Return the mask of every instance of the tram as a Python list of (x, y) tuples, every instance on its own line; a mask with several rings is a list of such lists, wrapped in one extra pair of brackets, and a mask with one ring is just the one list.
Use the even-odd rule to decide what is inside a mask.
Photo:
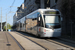
[(59, 10), (57, 9), (39, 9), (25, 16), (19, 20), (18, 20), (16, 24), (18, 26), (16, 27), (17, 31), (29, 32), (27, 33), (33, 34), (40, 37), (60, 37), (61, 35), (61, 14)]

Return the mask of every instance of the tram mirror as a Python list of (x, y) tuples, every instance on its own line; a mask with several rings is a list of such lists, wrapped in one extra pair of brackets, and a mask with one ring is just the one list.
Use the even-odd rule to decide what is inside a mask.
[(34, 19), (35, 18), (31, 19), (34, 20)]
[(33, 18), (32, 20), (37, 20), (37, 18)]

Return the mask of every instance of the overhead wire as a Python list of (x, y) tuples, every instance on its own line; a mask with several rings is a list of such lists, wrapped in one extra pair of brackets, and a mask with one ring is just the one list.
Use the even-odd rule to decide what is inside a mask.
[(14, 0), (11, 6), (9, 7), (12, 7), (14, 5), (15, 1), (16, 0)]
[(16, 0), (14, 0), (11, 6), (10, 7), (10, 12), (9, 10), (8, 15), (11, 11), (13, 4), (14, 6), (15, 1)]

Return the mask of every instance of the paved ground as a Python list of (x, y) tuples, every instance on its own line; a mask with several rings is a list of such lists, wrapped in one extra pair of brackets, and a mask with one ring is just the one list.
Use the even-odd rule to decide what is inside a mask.
[[(26, 50), (44, 50), (44, 49), (40, 47), (36, 44), (32, 42), (33, 41), (48, 49), (49, 50), (70, 50), (70, 49), (60, 45), (50, 42), (44, 39), (40, 39), (32, 36), (28, 34), (26, 34), (24, 33), (25, 36), (23, 37), (22, 35), (21, 37), (22, 33), (21, 34), (18, 32), (10, 32), (11, 35), (19, 42), (20, 42), (20, 43), (25, 49)], [(24, 38), (25, 37), (29, 38), (28, 39)], [(33, 40), (32, 41), (28, 40), (29, 39)]]
[(33, 42), (19, 35), (14, 32), (10, 32), (11, 35), (22, 45), (25, 50), (46, 50)]
[[(0, 32), (0, 50), (22, 50), (20, 48), (14, 40), (9, 34), (11, 34), (22, 46), (25, 50), (45, 50), (45, 49), (33, 42), (32, 42), (33, 40), (34, 41), (41, 45), (50, 50), (61, 50), (63, 48), (65, 49), (63, 50), (67, 49), (68, 50), (68, 49), (64, 47), (53, 43), (45, 40), (44, 39), (40, 39), (34, 38), (28, 35), (29, 36), (22, 37), (24, 36), (20, 36), (17, 32), (8, 32), (10, 33), (6, 32)], [(29, 40), (27, 38), (28, 38), (31, 39), (32, 41)], [(25, 37), (26, 37), (27, 37), (26, 39)]]
[(10, 35), (6, 32), (0, 32), (0, 50), (21, 50), (17, 44)]

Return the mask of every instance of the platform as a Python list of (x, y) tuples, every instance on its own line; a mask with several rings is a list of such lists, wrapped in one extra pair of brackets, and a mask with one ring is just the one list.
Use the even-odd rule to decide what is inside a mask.
[(0, 32), (0, 50), (22, 50), (20, 48), (14, 40), (8, 33), (9, 32)]
[(46, 50), (43, 48), (31, 41), (26, 38), (23, 37), (19, 35), (14, 32), (9, 32), (18, 42), (22, 45), (25, 50)]

